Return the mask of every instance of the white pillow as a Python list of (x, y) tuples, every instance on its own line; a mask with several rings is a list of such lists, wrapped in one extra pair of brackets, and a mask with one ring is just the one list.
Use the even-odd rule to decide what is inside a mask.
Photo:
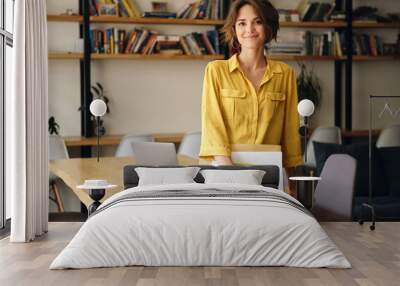
[(192, 167), (170, 168), (159, 168), (136, 167), (135, 170), (139, 177), (139, 181), (138, 186), (154, 185), (175, 184), (195, 183), (194, 179), (201, 168), (197, 167)]
[(227, 183), (240, 184), (257, 185), (261, 185), (264, 176), (266, 172), (261, 170), (225, 170), (209, 169), (200, 171), (205, 180), (205, 184), (212, 183)]

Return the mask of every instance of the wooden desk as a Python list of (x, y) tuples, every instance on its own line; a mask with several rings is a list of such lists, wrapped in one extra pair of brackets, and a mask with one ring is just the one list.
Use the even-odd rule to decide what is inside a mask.
[[(97, 137), (92, 137), (88, 138), (81, 136), (69, 136), (63, 138), (67, 147), (74, 146), (97, 146)], [(151, 134), (155, 137), (155, 142), (161, 142), (180, 143), (185, 133), (171, 133), (169, 134)], [(99, 145), (118, 145), (122, 139), (123, 135), (105, 135), (100, 138)]]
[[(106, 179), (109, 183), (119, 185), (116, 188), (107, 190), (105, 195), (102, 201), (114, 194), (123, 190), (123, 167), (127, 165), (132, 165), (136, 163), (134, 157), (101, 157), (99, 162), (97, 162), (97, 158), (79, 158), (59, 160), (53, 160), (49, 162), (49, 170), (60, 177), (72, 190), (77, 196), (81, 202), (88, 206), (93, 202), (86, 191), (78, 189), (75, 186), (82, 184), (87, 179)], [(198, 160), (184, 155), (178, 155), (178, 161), (179, 165), (198, 165)]]

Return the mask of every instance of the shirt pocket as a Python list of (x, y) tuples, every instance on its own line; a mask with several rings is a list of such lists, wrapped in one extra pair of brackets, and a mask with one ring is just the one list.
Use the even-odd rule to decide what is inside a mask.
[(266, 95), (267, 99), (271, 100), (272, 101), (285, 101), (286, 99), (286, 95), (285, 93), (277, 92), (266, 92)]
[(249, 110), (252, 110), (249, 104), (249, 100), (248, 95), (246, 91), (231, 89), (221, 89), (220, 93), (221, 97), (221, 106), (223, 111), (225, 124), (232, 130), (238, 128), (241, 124), (245, 124), (248, 120), (249, 114)]
[(285, 93), (277, 92), (265, 92), (265, 97), (262, 103), (264, 112), (263, 111), (261, 116), (262, 116), (261, 120), (264, 120), (269, 121), (274, 117), (278, 117), (283, 120), (283, 117), (285, 109), (284, 109), (286, 101), (286, 95)]
[(226, 98), (234, 98), (232, 99), (239, 98), (244, 98), (246, 97), (246, 93), (245, 91), (230, 89), (221, 89), (221, 97)]

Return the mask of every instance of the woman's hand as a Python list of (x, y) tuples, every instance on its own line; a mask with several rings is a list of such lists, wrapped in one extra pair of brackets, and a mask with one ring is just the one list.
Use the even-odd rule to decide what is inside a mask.
[(213, 157), (215, 158), (214, 159), (217, 165), (233, 165), (233, 163), (230, 157), (227, 156), (217, 155)]

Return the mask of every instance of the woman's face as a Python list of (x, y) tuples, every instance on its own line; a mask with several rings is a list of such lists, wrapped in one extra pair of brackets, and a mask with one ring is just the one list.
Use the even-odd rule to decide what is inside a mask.
[(238, 16), (235, 23), (235, 29), (236, 35), (238, 40), (241, 45), (241, 49), (257, 49), (263, 47), (266, 39), (265, 32), (265, 28), (261, 19), (255, 10), (253, 6), (249, 5), (244, 5), (239, 11)]

